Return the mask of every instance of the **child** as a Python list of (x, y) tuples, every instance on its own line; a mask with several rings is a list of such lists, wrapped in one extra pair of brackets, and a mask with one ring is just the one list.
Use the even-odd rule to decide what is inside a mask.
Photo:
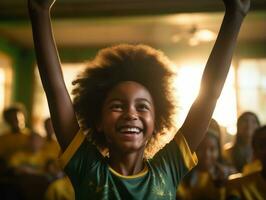
[(26, 112), (24, 106), (20, 104), (16, 104), (16, 105), (6, 108), (3, 113), (3, 117), (5, 121), (8, 125), (9, 126), (9, 130), (7, 132), (0, 136), (0, 157), (4, 158), (7, 162), (10, 157), (13, 154), (18, 151), (24, 150), (27, 144), (28, 139), (30, 132), (30, 131), (26, 126)]
[[(163, 148), (150, 160), (144, 159), (144, 151), (147, 145), (153, 145), (152, 140), (162, 132), (173, 127), (172, 116), (174, 107), (168, 82), (174, 76), (169, 68), (170, 62), (162, 53), (144, 45), (120, 45), (102, 50), (94, 60), (90, 63), (88, 68), (75, 82), (76, 88), (73, 92), (75, 96), (73, 105), (65, 86), (60, 66), (60, 62), (52, 33), (50, 18), (50, 10), (54, 2), (53, 0), (28, 0), (29, 10), (38, 65), (43, 85), (47, 96), (52, 120), (57, 138), (63, 152), (61, 159), (74, 187), (76, 199), (174, 199), (177, 186), (181, 179), (197, 162), (194, 152), (205, 133), (228, 72), (238, 33), (243, 20), (249, 9), (250, 0), (224, 0), (226, 7), (226, 14), (216, 43), (208, 61), (203, 75), (200, 94), (193, 104), (182, 126), (172, 141)], [(94, 144), (101, 149), (108, 149), (108, 157), (103, 157)], [(82, 132), (88, 132), (87, 140)]]
[(27, 147), (25, 149), (18, 151), (11, 156), (9, 160), (9, 164), (11, 168), (12, 167), (19, 173), (35, 174), (42, 173), (44, 169), (44, 165), (45, 165), (47, 159), (45, 154), (44, 154), (42, 150), (44, 142), (44, 140), (38, 133), (32, 132), (29, 136), (27, 143)]
[(54, 137), (54, 131), (52, 123), (50, 118), (46, 118), (44, 121), (44, 126), (46, 135), (44, 144), (43, 151), (45, 152), (46, 156), (52, 159), (56, 159), (58, 157), (60, 150), (59, 144), (58, 143)]
[(237, 130), (236, 139), (234, 145), (230, 148), (226, 149), (224, 153), (224, 156), (228, 163), (235, 167), (236, 168), (238, 172), (243, 172), (243, 167), (247, 164), (251, 163), (252, 159), (252, 147), (251, 142), (252, 136), (255, 130), (260, 127), (260, 122), (257, 115), (252, 112), (248, 111), (243, 113), (238, 117), (237, 124)]
[(206, 134), (196, 151), (198, 158), (198, 165), (191, 172), (183, 181), (179, 186), (177, 196), (181, 199), (191, 200), (204, 199), (212, 200), (224, 199), (225, 195), (225, 188), (224, 186), (228, 176), (234, 172), (232, 169), (222, 163), (219, 159), (221, 156), (221, 152), (219, 149), (220, 140), (217, 133), (210, 129), (209, 129)]
[(266, 189), (265, 191), (266, 185), (266, 145), (265, 147), (266, 139), (266, 126), (262, 126), (262, 127), (257, 129), (254, 133), (252, 140), (252, 145), (254, 153), (255, 158), (259, 160), (260, 160), (262, 167), (261, 171), (256, 171), (252, 173), (242, 177), (234, 179), (229, 181), (227, 188), (227, 199), (230, 200), (250, 200), (255, 199), (262, 200), (266, 199)]

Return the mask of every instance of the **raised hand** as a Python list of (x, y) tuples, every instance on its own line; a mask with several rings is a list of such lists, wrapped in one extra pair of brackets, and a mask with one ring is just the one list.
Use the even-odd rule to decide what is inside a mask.
[(53, 5), (54, 4), (56, 0), (28, 0), (28, 7), (30, 11), (37, 11), (46, 10), (50, 10)]
[(226, 11), (233, 12), (239, 12), (244, 18), (248, 12), (250, 8), (250, 0), (223, 0), (226, 8)]

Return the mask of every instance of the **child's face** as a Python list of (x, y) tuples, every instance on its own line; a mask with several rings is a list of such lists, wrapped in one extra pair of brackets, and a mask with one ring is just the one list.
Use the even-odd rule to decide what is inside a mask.
[(210, 136), (206, 136), (201, 143), (197, 151), (199, 162), (200, 167), (205, 170), (209, 170), (217, 161), (219, 154), (219, 152), (216, 139), (215, 138)]
[(247, 114), (243, 116), (243, 118), (239, 121), (238, 128), (238, 132), (244, 140), (245, 139), (251, 139), (251, 137), (256, 129), (260, 126), (259, 125), (256, 118), (252, 115), (251, 114)]
[(153, 135), (155, 120), (155, 110), (153, 100), (149, 92), (145, 87), (138, 83), (132, 81), (120, 82), (117, 86), (116, 86), (108, 93), (107, 97), (104, 102), (102, 110), (102, 118), (99, 124), (98, 129), (99, 132), (104, 132), (108, 145), (110, 152), (118, 151), (126, 153), (140, 151), (144, 151), (145, 147), (147, 143)]
[(24, 127), (25, 129), (25, 117), (23, 113), (19, 111), (18, 112), (14, 112), (10, 113), (8, 121), (9, 121), (9, 125), (10, 125), (13, 131), (19, 131), (23, 129)]

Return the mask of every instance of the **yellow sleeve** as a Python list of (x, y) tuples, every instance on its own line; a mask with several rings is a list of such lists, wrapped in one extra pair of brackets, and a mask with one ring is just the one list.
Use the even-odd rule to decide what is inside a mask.
[(81, 131), (83, 130), (79, 130), (79, 131), (75, 136), (74, 138), (69, 145), (65, 151), (61, 154), (59, 158), (59, 162), (61, 166), (61, 167), (65, 168), (65, 167), (70, 160), (73, 156), (82, 143), (86, 137), (86, 135)]
[(183, 157), (186, 167), (190, 170), (195, 166), (197, 165), (198, 161), (197, 156), (195, 152), (191, 152), (190, 148), (189, 147), (185, 138), (181, 132), (179, 131), (175, 137), (174, 139), (178, 145), (181, 153)]

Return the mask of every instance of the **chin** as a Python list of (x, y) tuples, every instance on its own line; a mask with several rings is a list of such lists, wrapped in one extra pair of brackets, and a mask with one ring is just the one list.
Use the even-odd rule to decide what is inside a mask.
[(145, 146), (134, 145), (130, 144), (124, 144), (126, 145), (121, 145), (119, 148), (121, 152), (127, 153), (131, 153), (143, 151), (144, 153), (145, 147)]

